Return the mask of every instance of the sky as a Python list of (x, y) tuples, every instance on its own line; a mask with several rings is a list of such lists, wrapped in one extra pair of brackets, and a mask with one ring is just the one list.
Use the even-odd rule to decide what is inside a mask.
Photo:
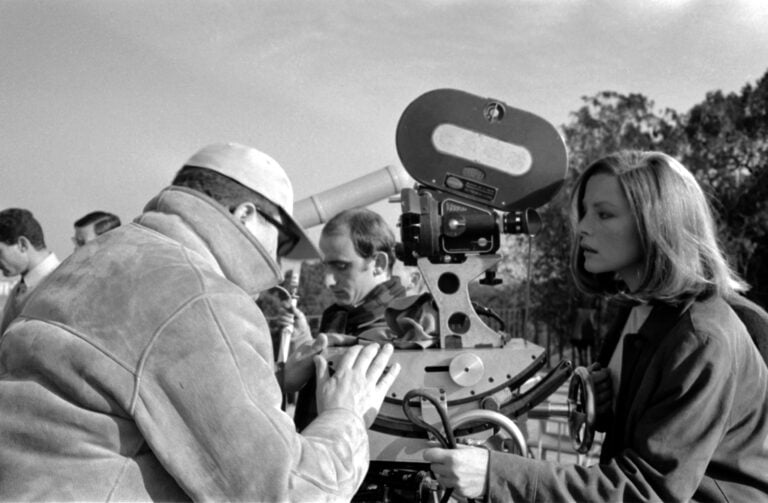
[[(448, 87), (499, 100), (541, 116), (558, 127), (568, 122), (583, 98), (605, 90), (642, 93), (658, 107), (685, 112), (711, 91), (738, 92), (768, 71), (768, 2), (761, 0), (407, 0), (345, 1), (319, 0), (0, 0), (0, 207), (30, 208), (42, 225), (50, 248), (63, 260), (72, 250), (73, 221), (93, 210), (109, 210), (128, 222), (140, 213), (145, 203), (167, 185), (185, 160), (204, 145), (230, 140), (258, 147), (278, 160), (293, 180), (297, 201), (392, 164), (400, 164), (395, 144), (396, 123), (408, 104), (426, 91)], [(395, 227), (400, 205), (383, 201), (372, 206)]]

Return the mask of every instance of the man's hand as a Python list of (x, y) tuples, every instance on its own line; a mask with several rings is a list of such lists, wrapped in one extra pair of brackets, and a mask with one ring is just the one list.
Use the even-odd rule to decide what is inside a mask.
[(306, 317), (303, 312), (293, 305), (290, 300), (281, 302), (277, 315), (276, 325), (280, 333), (287, 328), (291, 328), (290, 352), (312, 340), (311, 333)]
[(328, 345), (333, 347), (340, 346), (352, 346), (358, 344), (358, 337), (351, 335), (330, 332), (326, 334), (328, 341)]
[(613, 397), (612, 382), (609, 370), (601, 367), (599, 363), (595, 362), (588, 367), (594, 385), (595, 393), (595, 429), (602, 432), (606, 431), (609, 419), (613, 413)]
[(283, 393), (292, 393), (299, 390), (305, 385), (312, 375), (314, 368), (314, 356), (322, 353), (328, 346), (328, 341), (326, 335), (321, 333), (316, 339), (307, 342), (290, 352), (283, 371)]
[(487, 449), (459, 445), (457, 449), (430, 448), (425, 450), (423, 454), (424, 459), (430, 463), (430, 469), (434, 473), (439, 484), (445, 488), (453, 488), (456, 495), (468, 498), (478, 498), (483, 496), (487, 490), (488, 467), (489, 453)]
[(332, 377), (329, 372), (328, 362), (324, 356), (320, 355), (315, 356), (317, 383), (317, 407), (320, 414), (326, 410), (337, 408), (347, 409), (360, 416), (368, 427), (372, 424), (378, 413), (385, 395), (401, 370), (398, 362), (386, 369), (393, 352), (393, 345), (387, 344), (382, 347), (376, 344), (353, 346), (346, 350), (336, 366)]

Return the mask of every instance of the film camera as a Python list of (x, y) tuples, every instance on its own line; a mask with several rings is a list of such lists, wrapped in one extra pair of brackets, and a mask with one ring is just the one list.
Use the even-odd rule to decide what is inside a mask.
[[(570, 362), (564, 362), (533, 386), (522, 387), (541, 370), (547, 359), (544, 349), (528, 341), (490, 328), (475, 310), (468, 294), (468, 283), (484, 274), (483, 282), (496, 285), (495, 268), (501, 258), (498, 252), (503, 234), (536, 234), (543, 223), (534, 209), (548, 202), (561, 189), (567, 167), (566, 147), (556, 129), (544, 119), (496, 100), (449, 89), (437, 89), (420, 96), (405, 109), (397, 126), (396, 145), (403, 167), (416, 182), (415, 187), (402, 189), (398, 260), (418, 267), (437, 308), (437, 341), (426, 349), (396, 349), (393, 359), (403, 367), (370, 431), (371, 463), (369, 474), (356, 501), (402, 501), (404, 492), (419, 495), (410, 501), (425, 501), (438, 490), (420, 453), (436, 440), (480, 444), (526, 455), (525, 437), (514, 420), (530, 412), (573, 374)], [(561, 411), (546, 411), (551, 415), (568, 415), (580, 449), (591, 441), (589, 423), (595, 414), (588, 373), (578, 372), (571, 382), (572, 402)], [(389, 490), (399, 491), (397, 497), (385, 496)]]

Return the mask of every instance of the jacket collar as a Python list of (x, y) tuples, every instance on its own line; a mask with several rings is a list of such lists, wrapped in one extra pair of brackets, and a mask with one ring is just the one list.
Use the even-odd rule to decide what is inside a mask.
[(56, 255), (51, 252), (38, 264), (24, 275), (21, 278), (28, 290), (32, 290), (47, 276), (55, 269), (57, 268), (60, 262)]
[(198, 254), (218, 272), (253, 296), (278, 284), (281, 278), (280, 268), (276, 262), (253, 235), (222, 206), (211, 198), (197, 191), (183, 187), (172, 186), (165, 189), (146, 204), (143, 214), (137, 218), (135, 222), (163, 234)]
[[(651, 301), (653, 309), (635, 336), (645, 345), (655, 347), (677, 322), (680, 317), (690, 306), (693, 302), (687, 301), (673, 304)], [(606, 333), (606, 337), (597, 360), (606, 368), (617, 346), (625, 324), (635, 303), (621, 303), (615, 320)]]

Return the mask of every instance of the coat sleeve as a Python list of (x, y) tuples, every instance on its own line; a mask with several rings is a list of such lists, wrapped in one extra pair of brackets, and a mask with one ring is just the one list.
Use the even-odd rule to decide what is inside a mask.
[(495, 452), (491, 454), (489, 473), (489, 495), (491, 501), (689, 501), (701, 483), (705, 470), (728, 426), (730, 406), (737, 383), (733, 373), (729, 349), (722, 339), (699, 337), (692, 333), (683, 335), (678, 344), (661, 347), (646, 373), (648, 395), (639, 398), (649, 405), (631, 419), (629, 447), (608, 463), (585, 467), (541, 461)]
[(160, 331), (146, 354), (140, 371), (138, 392), (133, 404), (133, 415), (151, 450), (184, 490), (195, 500), (300, 501), (337, 501), (350, 500), (366, 473), (369, 458), (367, 434), (363, 420), (351, 411), (338, 409), (324, 412), (300, 436), (295, 430), (292, 419), (280, 409), (281, 395), (275, 376), (270, 335), (265, 320), (252, 301), (243, 295), (222, 295), (203, 296), (184, 308)]

